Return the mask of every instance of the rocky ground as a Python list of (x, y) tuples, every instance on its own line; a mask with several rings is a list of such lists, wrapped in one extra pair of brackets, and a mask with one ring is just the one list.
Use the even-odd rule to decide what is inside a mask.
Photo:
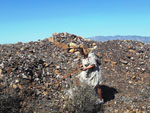
[[(15, 113), (19, 112), (24, 113), (48, 113), (67, 112), (65, 104), (66, 101), (65, 90), (74, 84), (75, 78), (76, 73), (70, 77), (62, 81), (58, 88), (56, 84), (63, 76), (72, 71), (80, 61), (80, 57), (77, 55), (62, 48), (58, 47), (47, 39), (43, 40), (40, 40), (36, 42), (23, 43), (11, 44), (0, 45), (0, 113)], [(104, 79), (104, 83), (101, 87), (103, 92), (103, 97), (105, 102), (103, 105), (103, 113), (150, 113), (150, 44), (147, 44), (130, 40), (118, 40), (102, 42), (97, 42), (86, 40), (82, 37), (71, 34), (65, 33), (54, 33), (53, 38), (57, 41), (66, 44), (73, 42), (77, 44), (85, 44), (91, 47), (96, 44), (98, 46), (94, 51), (101, 59), (102, 74)]]

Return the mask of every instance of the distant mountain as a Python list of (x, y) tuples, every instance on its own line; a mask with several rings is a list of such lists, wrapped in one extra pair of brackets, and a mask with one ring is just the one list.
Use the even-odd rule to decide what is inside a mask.
[(115, 36), (102, 36), (88, 37), (91, 39), (97, 41), (101, 41), (114, 40), (118, 40), (116, 39), (123, 40), (133, 40), (140, 41), (146, 43), (150, 43), (150, 37), (138, 36), (123, 36), (117, 35)]

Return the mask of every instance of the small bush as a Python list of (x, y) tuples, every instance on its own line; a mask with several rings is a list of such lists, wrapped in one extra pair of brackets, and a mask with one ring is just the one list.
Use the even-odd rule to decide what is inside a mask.
[(84, 84), (84, 85), (81, 86), (83, 87), (78, 87), (78, 89), (77, 90), (73, 90), (73, 94), (72, 98), (69, 98), (66, 106), (68, 112), (69, 110), (69, 113), (98, 113), (98, 112), (100, 113), (102, 110), (102, 105), (95, 105), (97, 98), (97, 96), (95, 90), (90, 86)]
[(6, 95), (0, 95), (0, 113), (19, 113), (19, 112), (21, 105), (20, 107), (20, 102), (21, 100), (15, 95), (16, 96), (12, 96), (8, 94)]

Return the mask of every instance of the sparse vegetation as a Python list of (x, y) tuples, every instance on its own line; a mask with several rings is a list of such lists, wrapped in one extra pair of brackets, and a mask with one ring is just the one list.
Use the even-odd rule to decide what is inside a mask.
[(8, 94), (1, 94), (0, 97), (0, 113), (19, 113), (19, 111), (21, 107), (20, 102), (21, 102), (21, 98), (19, 98), (17, 94), (13, 93), (13, 94), (6, 93)]
[(69, 98), (66, 106), (67, 110), (72, 113), (95, 113), (99, 112), (100, 113), (100, 111), (102, 112), (103, 110), (102, 105), (97, 105), (95, 104), (97, 99), (97, 97), (96, 93), (92, 87), (84, 84), (82, 87), (78, 87), (78, 89), (77, 90), (73, 90), (73, 94), (72, 98)]

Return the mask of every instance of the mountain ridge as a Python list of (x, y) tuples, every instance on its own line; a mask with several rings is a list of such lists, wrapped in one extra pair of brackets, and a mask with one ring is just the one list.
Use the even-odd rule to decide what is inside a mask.
[(146, 43), (150, 43), (150, 36), (144, 36), (130, 35), (123, 36), (121, 35), (117, 35), (113, 36), (100, 36), (88, 37), (89, 39), (97, 41), (102, 41), (115, 40), (119, 39), (120, 40), (131, 40), (140, 41)]

